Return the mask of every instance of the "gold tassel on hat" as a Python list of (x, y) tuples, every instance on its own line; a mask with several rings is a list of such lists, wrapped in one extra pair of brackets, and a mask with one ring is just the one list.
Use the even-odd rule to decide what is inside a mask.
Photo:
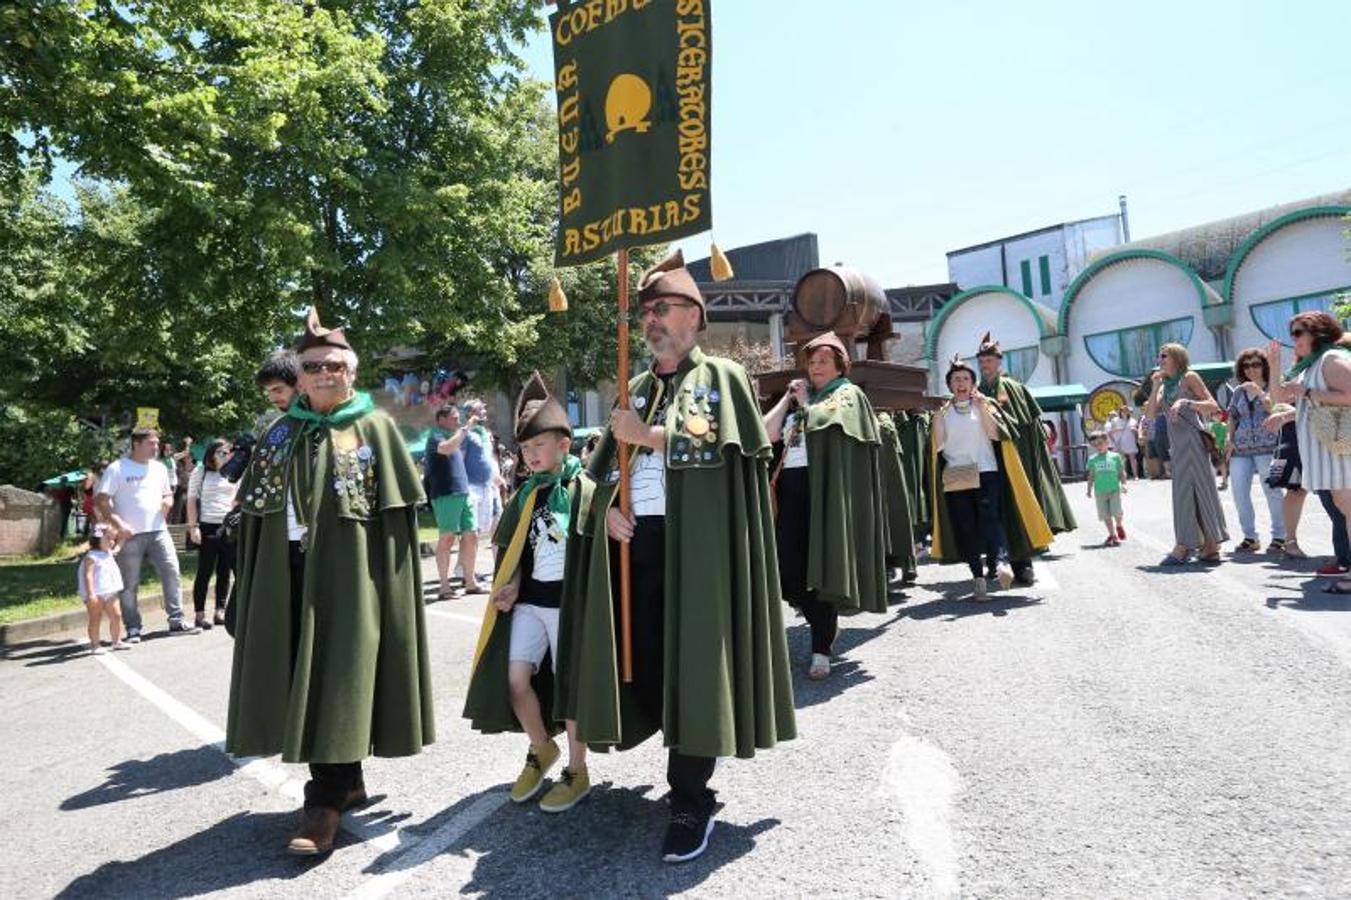
[(559, 278), (555, 275), (552, 280), (548, 296), (548, 307), (551, 312), (565, 312), (568, 308), (568, 302)]
[(734, 277), (733, 269), (727, 257), (714, 242), (711, 246), (710, 261), (710, 270), (712, 278), (715, 282), (730, 280)]

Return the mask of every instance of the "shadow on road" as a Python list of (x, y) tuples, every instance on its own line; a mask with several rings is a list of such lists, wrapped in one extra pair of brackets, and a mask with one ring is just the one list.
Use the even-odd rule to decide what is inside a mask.
[(793, 675), (795, 708), (802, 709), (823, 703), (856, 686), (864, 684), (875, 679), (856, 661), (840, 658), (844, 655), (870, 641), (882, 636), (888, 628), (906, 616), (904, 609), (897, 609), (889, 619), (871, 627), (852, 626), (853, 617), (844, 616), (840, 618), (840, 632), (833, 645), (831, 674), (826, 680), (814, 681), (805, 677), (805, 670), (811, 655), (810, 628), (803, 621), (787, 628), (790, 663)]
[(72, 658), (89, 655), (87, 639), (78, 639), (50, 640), (40, 639), (10, 645), (4, 648), (3, 659), (8, 661), (23, 662), (27, 667), (60, 664)]
[[(902, 610), (901, 616), (921, 621), (936, 618), (945, 618), (951, 621), (974, 616), (987, 615), (998, 617), (1006, 616), (1010, 611), (1041, 606), (1044, 599), (1017, 593), (1018, 588), (1014, 588), (1008, 593), (992, 593), (987, 601), (977, 602), (967, 598), (945, 596)], [(969, 587), (969, 579), (947, 585), (933, 585), (934, 590), (949, 588), (955, 593), (957, 589)]]
[(1301, 593), (1267, 597), (1266, 606), (1271, 609), (1287, 609), (1312, 612), (1351, 612), (1351, 595), (1328, 593), (1322, 589), (1324, 585), (1330, 585), (1335, 582), (1329, 577), (1306, 583)]
[[(475, 859), (473, 877), (461, 892), (500, 899), (528, 896), (662, 896), (694, 889), (720, 868), (752, 852), (758, 836), (781, 824), (770, 818), (746, 826), (717, 821), (704, 856), (678, 867), (663, 863), (659, 853), (669, 814), (665, 801), (651, 797), (652, 785), (616, 789), (609, 782), (598, 784), (585, 802), (561, 817), (543, 814), (536, 805), (505, 804), (443, 852)], [(423, 824), (404, 831), (412, 839), (432, 833), (477, 799), (478, 794), (464, 799)], [(366, 872), (400, 871), (402, 847), (375, 860)], [(603, 756), (594, 768), (603, 768)]]
[(56, 895), (60, 898), (105, 898), (110, 897), (183, 898), (252, 885), (256, 891), (260, 881), (293, 879), (309, 871), (312, 865), (285, 854), (284, 847), (297, 821), (295, 813), (244, 813), (235, 814), (192, 836), (131, 861), (111, 861), (74, 880)]
[(203, 746), (160, 754), (149, 759), (124, 761), (113, 766), (103, 784), (69, 798), (61, 803), (60, 810), (72, 811), (158, 793), (203, 785), (230, 775), (235, 768), (215, 746)]

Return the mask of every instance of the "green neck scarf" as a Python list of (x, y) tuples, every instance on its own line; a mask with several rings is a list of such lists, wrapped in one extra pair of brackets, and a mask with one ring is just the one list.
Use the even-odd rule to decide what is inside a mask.
[(996, 396), (1001, 382), (1002, 372), (990, 379), (981, 378), (978, 384), (979, 391), (986, 396), (992, 398)]
[(304, 422), (302, 429), (307, 432), (325, 428), (334, 428), (343, 427), (372, 411), (375, 405), (367, 392), (355, 392), (354, 396), (339, 404), (332, 410), (325, 414), (317, 413), (309, 408), (307, 395), (300, 395), (294, 400), (287, 414)]
[(1163, 400), (1166, 406), (1170, 406), (1176, 399), (1179, 393), (1181, 383), (1186, 373), (1184, 372), (1172, 377), (1165, 376), (1163, 380)]
[(813, 404), (825, 399), (831, 395), (834, 391), (843, 386), (851, 383), (847, 377), (842, 375), (837, 377), (827, 384), (819, 391), (809, 390), (808, 399), (809, 404)]
[[(546, 472), (533, 474), (526, 479), (517, 493), (517, 503), (524, 503), (526, 497), (532, 496), (532, 491), (537, 488), (544, 489), (562, 482), (569, 482), (581, 472), (583, 467), (579, 458), (569, 453), (563, 462), (561, 472)], [(562, 531), (566, 534), (570, 523), (571, 501), (567, 490), (552, 490), (548, 500), (548, 509)], [(527, 510), (521, 509), (518, 514), (527, 514)]]
[(1293, 380), (1320, 360), (1323, 355), (1330, 351), (1339, 351), (1346, 352), (1347, 348), (1334, 343), (1321, 343), (1316, 345), (1312, 353), (1298, 359), (1294, 365), (1284, 375), (1284, 380), (1289, 381)]

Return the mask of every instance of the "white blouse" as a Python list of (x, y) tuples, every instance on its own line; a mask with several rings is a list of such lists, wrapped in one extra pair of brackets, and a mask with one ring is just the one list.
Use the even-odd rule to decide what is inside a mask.
[(999, 471), (993, 443), (985, 431), (979, 414), (973, 403), (963, 413), (952, 403), (944, 414), (945, 433), (943, 450), (945, 461), (952, 465), (962, 465), (977, 464), (981, 472)]

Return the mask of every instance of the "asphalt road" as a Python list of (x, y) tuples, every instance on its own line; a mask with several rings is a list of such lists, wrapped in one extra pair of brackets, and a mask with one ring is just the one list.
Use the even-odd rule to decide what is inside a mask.
[[(305, 769), (265, 759), (241, 767), (221, 754), (231, 646), (222, 629), (194, 637), (155, 637), (129, 652), (97, 658), (73, 653), (75, 636), (22, 646), (0, 665), (0, 785), (11, 812), (0, 821), (0, 897), (135, 897), (528, 896), (1112, 896), (1345, 895), (1351, 892), (1351, 599), (1318, 594), (1313, 561), (1292, 568), (1260, 555), (1212, 569), (1159, 570), (1155, 564), (1172, 543), (1167, 483), (1149, 483), (1126, 497), (1129, 538), (1121, 548), (1104, 549), (1082, 484), (1067, 486), (1084, 525), (1058, 540), (1037, 584), (978, 605), (949, 597), (967, 586), (961, 567), (922, 566), (921, 583), (888, 613), (846, 619), (833, 678), (819, 685), (801, 678), (809, 647), (801, 619), (790, 628), (801, 738), (749, 761), (723, 761), (713, 780), (724, 802), (707, 856), (679, 867), (657, 858), (665, 817), (662, 749), (652, 743), (626, 754), (594, 754), (590, 765), (596, 792), (568, 815), (548, 816), (505, 800), (524, 751), (521, 737), (472, 734), (459, 717), (481, 597), (429, 606), (440, 740), (417, 759), (369, 761), (366, 780), (378, 802), (347, 819), (338, 850), (320, 863), (284, 855)], [(1311, 502), (1299, 535), (1307, 551), (1329, 552), (1328, 520)]]

